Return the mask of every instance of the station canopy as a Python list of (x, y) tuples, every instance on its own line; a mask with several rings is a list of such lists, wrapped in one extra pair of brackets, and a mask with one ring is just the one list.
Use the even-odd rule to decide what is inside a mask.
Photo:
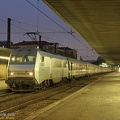
[(120, 64), (120, 0), (43, 0), (54, 12), (76, 31), (77, 31), (92, 48), (96, 50), (96, 52), (100, 55), (105, 59), (107, 63), (114, 65), (116, 65)]

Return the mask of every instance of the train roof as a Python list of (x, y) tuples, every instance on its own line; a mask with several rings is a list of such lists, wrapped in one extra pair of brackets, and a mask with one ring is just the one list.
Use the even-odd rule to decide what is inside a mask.
[(49, 57), (53, 58), (64, 59), (62, 60), (67, 60), (67, 59), (72, 62), (79, 62), (77, 63), (81, 62), (83, 64), (90, 64), (96, 66), (98, 65), (95, 65), (88, 62), (86, 62), (79, 60), (71, 58), (65, 56), (57, 55), (59, 54), (54, 54), (44, 51), (41, 50), (36, 48), (20, 48), (12, 50), (12, 52), (13, 54), (26, 53), (26, 52), (35, 53), (36, 55), (37, 51), (40, 55)]
[(37, 49), (35, 48), (16, 48), (18, 49), (13, 49), (12, 52), (14, 52), (17, 51), (15, 52), (20, 51), (37, 51)]
[(86, 63), (83, 61), (79, 60), (67, 57), (68, 60), (74, 62), (79, 62)]
[(64, 59), (64, 60), (68, 59), (64, 56), (59, 55), (50, 53), (45, 51), (39, 50), (41, 49), (33, 48), (20, 48), (12, 50), (12, 54), (22, 54), (20, 53), (24, 54), (30, 52), (31, 53), (35, 53), (36, 55), (37, 51), (40, 55), (44, 56), (47, 56), (53, 58)]
[(16, 49), (13, 49), (11, 53), (12, 54), (22, 54), (20, 53), (24, 54), (29, 52), (32, 53), (37, 53), (37, 49), (33, 48), (20, 48)]
[(59, 54), (54, 54), (43, 51), (38, 50), (38, 52), (41, 54), (39, 55), (46, 56), (53, 58), (64, 59), (64, 60), (68, 59), (64, 56), (58, 55)]

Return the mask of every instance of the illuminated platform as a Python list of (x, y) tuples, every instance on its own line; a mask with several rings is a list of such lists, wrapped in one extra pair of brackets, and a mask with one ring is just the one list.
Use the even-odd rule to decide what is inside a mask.
[(120, 120), (120, 73), (109, 73), (97, 81), (83, 89), (76, 92), (66, 99), (62, 100), (62, 102), (58, 101), (58, 102), (51, 105), (44, 109), (37, 112), (28, 118), (30, 120)]

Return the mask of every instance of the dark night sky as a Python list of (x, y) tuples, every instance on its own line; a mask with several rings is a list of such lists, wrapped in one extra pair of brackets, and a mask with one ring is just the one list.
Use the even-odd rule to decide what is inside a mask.
[[(43, 40), (50, 42), (56, 42), (60, 44), (60, 46), (67, 47), (69, 47), (78, 51), (78, 56), (82, 56), (83, 59), (87, 59), (94, 60), (98, 57), (98, 54), (92, 50), (91, 49), (85, 42), (81, 36), (76, 33), (73, 33), (78, 40), (77, 40), (72, 36), (69, 34), (64, 30), (65, 28), (69, 33), (71, 30), (71, 28), (48, 7), (42, 0), (28, 0), (31, 2), (29, 3), (25, 0), (0, 0), (0, 41), (8, 39), (7, 38), (7, 18), (11, 18), (11, 41), (14, 43), (30, 40), (31, 40), (27, 35), (23, 35), (27, 32), (37, 32), (37, 31), (41, 33), (42, 39)], [(31, 3), (48, 16), (48, 17), (47, 17), (30, 4)], [(59, 24), (60, 26), (51, 21), (54, 20), (54, 21)], [(53, 20), (47, 19), (49, 17), (52, 19)], [(61, 25), (64, 29), (61, 28)]]

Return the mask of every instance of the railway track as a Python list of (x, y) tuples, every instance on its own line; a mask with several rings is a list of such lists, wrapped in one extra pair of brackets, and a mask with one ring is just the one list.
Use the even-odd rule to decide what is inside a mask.
[(2, 89), (4, 90), (0, 90), (0, 95), (8, 93), (11, 93), (11, 90), (7, 89)]
[(16, 110), (20, 109), (30, 104), (32, 104), (41, 100), (45, 100), (49, 99), (54, 96), (64, 92), (69, 89), (71, 89), (69, 87), (65, 89), (53, 94), (46, 96), (45, 97), (41, 99), (42, 98), (35, 98), (24, 103), (22, 103), (20, 104), (7, 109), (0, 111), (0, 113), (4, 113), (5, 111), (5, 113), (12, 112)]
[[(9, 113), (14, 112), (15, 114), (15, 119), (18, 120), (22, 120), (28, 116), (33, 113), (37, 110), (42, 108), (54, 102), (63, 98), (80, 89), (92, 82), (99, 78), (99, 76), (93, 76), (95, 77), (90, 77), (78, 80), (74, 80), (65, 84), (56, 84), (55, 86), (48, 88), (44, 90), (38, 91), (32, 93), (24, 94), (14, 94), (17, 95), (13, 97), (14, 99), (8, 99), (7, 101), (1, 102), (0, 103), (1, 108), (0, 109), (0, 113)], [(21, 119), (18, 118), (22, 117), (21, 118)], [(10, 96), (8, 97), (10, 98)]]
[(16, 92), (8, 92), (10, 93), (6, 93), (0, 94), (0, 98), (3, 97), (11, 95), (15, 93)]

